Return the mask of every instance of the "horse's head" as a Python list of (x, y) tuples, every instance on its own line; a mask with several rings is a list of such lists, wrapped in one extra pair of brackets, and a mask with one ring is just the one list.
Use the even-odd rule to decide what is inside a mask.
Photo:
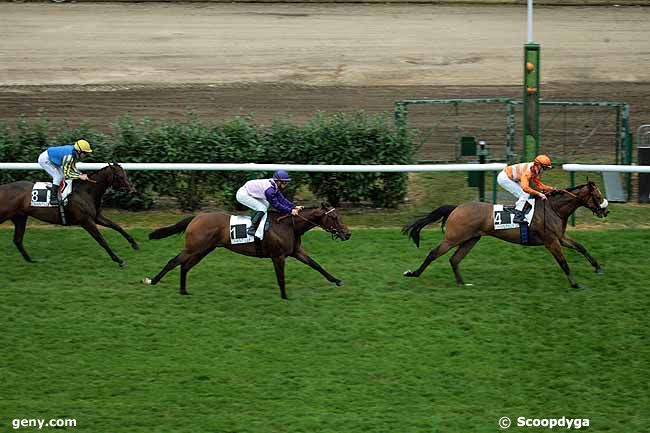
[(608, 201), (604, 197), (599, 189), (594, 182), (588, 180), (588, 183), (579, 187), (578, 191), (576, 195), (582, 200), (584, 206), (591, 210), (597, 217), (601, 218), (607, 216), (609, 212), (608, 207)]
[(332, 207), (327, 203), (322, 203), (319, 212), (322, 213), (320, 219), (320, 225), (323, 229), (332, 234), (333, 237), (337, 237), (344, 241), (349, 239), (352, 235), (347, 227), (342, 221), (340, 215), (337, 213), (336, 208)]
[(118, 164), (114, 162), (103, 168), (101, 171), (106, 171), (105, 178), (107, 183), (111, 186), (117, 188), (122, 188), (127, 190), (131, 193), (137, 192), (134, 186), (130, 182), (123, 168)]

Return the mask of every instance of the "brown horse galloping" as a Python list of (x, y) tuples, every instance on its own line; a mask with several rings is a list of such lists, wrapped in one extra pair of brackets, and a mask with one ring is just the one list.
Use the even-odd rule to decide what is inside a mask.
[[(74, 180), (73, 189), (66, 210), (66, 217), (68, 225), (78, 225), (82, 227), (107, 251), (113, 261), (123, 267), (126, 263), (112, 251), (98, 229), (97, 224), (107, 227), (117, 231), (124, 236), (134, 249), (139, 249), (138, 244), (124, 229), (104, 216), (101, 212), (101, 204), (102, 196), (109, 187), (123, 188), (135, 193), (135, 189), (130, 183), (122, 167), (117, 164), (111, 164), (88, 176), (91, 181)], [(19, 181), (0, 186), (0, 223), (10, 219), (15, 224), (15, 229), (13, 241), (25, 260), (32, 263), (31, 258), (24, 248), (23, 241), (27, 220), (30, 216), (49, 223), (61, 225), (62, 222), (58, 207), (31, 207), (31, 198), (33, 183), (26, 181)]]
[(151, 280), (145, 278), (143, 282), (155, 285), (170, 271), (180, 265), (180, 293), (187, 296), (186, 281), (187, 272), (217, 247), (222, 247), (240, 254), (257, 257), (272, 258), (282, 299), (286, 299), (284, 268), (286, 257), (292, 257), (318, 271), (330, 282), (340, 286), (344, 283), (330, 274), (308, 255), (301, 245), (301, 235), (315, 227), (319, 227), (343, 240), (348, 240), (351, 234), (341, 220), (335, 209), (323, 203), (319, 208), (303, 211), (297, 216), (281, 216), (274, 212), (268, 213), (272, 224), (259, 247), (254, 243), (232, 244), (230, 240), (230, 214), (222, 213), (208, 213), (186, 218), (174, 225), (155, 230), (149, 235), (149, 239), (161, 239), (185, 231), (185, 246), (182, 252), (168, 262), (166, 266)]
[[(465, 284), (458, 268), (460, 262), (483, 236), (492, 236), (513, 243), (519, 243), (520, 236), (519, 229), (494, 230), (493, 205), (486, 203), (469, 203), (458, 206), (444, 205), (436, 209), (428, 215), (404, 227), (403, 232), (409, 236), (419, 248), (420, 232), (426, 225), (442, 219), (443, 229), (446, 222), (446, 230), (443, 241), (431, 251), (417, 270), (404, 272), (405, 277), (419, 277), (429, 264), (452, 248), (459, 247), (449, 260), (458, 285)], [(597, 216), (601, 218), (609, 214), (607, 201), (592, 181), (586, 184), (564, 190), (558, 190), (549, 194), (546, 200), (539, 199), (535, 200), (535, 210), (529, 231), (529, 246), (545, 246), (554, 257), (566, 275), (573, 288), (579, 288), (570, 270), (562, 251), (562, 246), (577, 250), (587, 259), (599, 274), (604, 273), (597, 262), (580, 243), (568, 237), (565, 232), (568, 217), (582, 206), (588, 208)]]

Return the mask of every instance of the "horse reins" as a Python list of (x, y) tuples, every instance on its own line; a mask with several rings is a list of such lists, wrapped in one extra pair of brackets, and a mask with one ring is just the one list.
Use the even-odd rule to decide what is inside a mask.
[[(578, 201), (583, 206), (584, 206), (593, 211), (593, 209), (592, 208), (588, 206), (588, 201), (583, 199), (579, 196), (565, 189), (558, 189), (557, 191), (568, 194), (569, 195)], [(558, 212), (557, 211), (554, 207), (552, 203), (550, 203), (550, 205), (553, 211), (559, 216)]]
[[(289, 216), (291, 216), (292, 220), (292, 224), (295, 228), (294, 216), (296, 216), (312, 225), (312, 227), (320, 227), (333, 235), (337, 234), (336, 233), (336, 231), (330, 228), (325, 227), (324, 225), (315, 223), (312, 221), (304, 217), (299, 213), (296, 215), (291, 214), (278, 218), (278, 222), (285, 218)], [(327, 215), (332, 212), (336, 210), (333, 208), (324, 213), (323, 215)]]

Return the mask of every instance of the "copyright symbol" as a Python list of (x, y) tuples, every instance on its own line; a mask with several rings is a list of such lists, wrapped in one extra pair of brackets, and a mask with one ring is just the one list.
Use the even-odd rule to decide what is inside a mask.
[(507, 417), (501, 417), (498, 422), (500, 428), (504, 429), (508, 429), (511, 425), (511, 420)]

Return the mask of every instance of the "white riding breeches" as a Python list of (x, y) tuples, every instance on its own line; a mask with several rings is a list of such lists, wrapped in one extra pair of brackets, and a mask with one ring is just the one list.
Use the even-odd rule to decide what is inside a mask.
[(267, 213), (269, 206), (269, 202), (265, 199), (256, 198), (251, 196), (244, 187), (240, 187), (236, 194), (236, 198), (238, 202), (244, 205), (253, 210), (258, 211), (264, 212), (264, 215), (259, 224), (256, 231), (255, 236), (259, 238), (259, 239), (263, 239), (264, 232), (264, 228), (266, 223), (267, 217)]
[(44, 151), (39, 155), (38, 162), (41, 167), (52, 177), (52, 181), (53, 185), (59, 186), (64, 177), (63, 171), (62, 167), (56, 165), (50, 161), (47, 151)]
[(515, 209), (522, 210), (525, 203), (530, 198), (530, 194), (529, 194), (524, 191), (519, 183), (509, 178), (505, 171), (501, 171), (497, 177), (498, 183), (507, 191), (514, 195), (517, 199)]

